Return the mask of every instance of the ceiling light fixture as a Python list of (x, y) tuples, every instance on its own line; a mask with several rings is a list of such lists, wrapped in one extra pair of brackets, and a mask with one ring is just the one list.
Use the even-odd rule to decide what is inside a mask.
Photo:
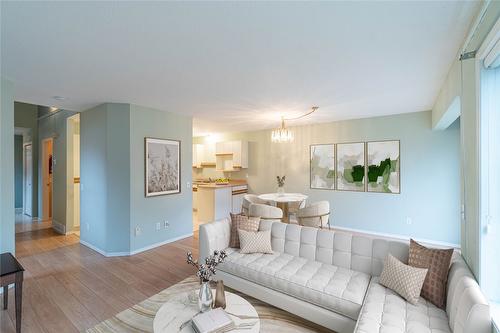
[(271, 141), (275, 143), (288, 143), (293, 142), (294, 136), (293, 138), (293, 133), (290, 129), (286, 128), (285, 121), (296, 120), (307, 116), (311, 114), (316, 111), (319, 107), (317, 106), (313, 106), (309, 112), (297, 117), (289, 118), (281, 117), (281, 127), (273, 130), (271, 133)]

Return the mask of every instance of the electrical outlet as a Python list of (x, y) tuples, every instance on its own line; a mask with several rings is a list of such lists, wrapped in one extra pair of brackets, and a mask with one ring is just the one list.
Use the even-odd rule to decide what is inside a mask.
[(411, 225), (412, 223), (412, 219), (409, 217), (406, 218), (406, 223), (407, 225)]
[(189, 182), (186, 183), (186, 188), (190, 189), (191, 187), (191, 183)]
[(136, 226), (135, 229), (135, 236), (139, 236), (141, 234), (141, 230), (140, 226)]
[(159, 222), (157, 223), (156, 224), (156, 229), (158, 232), (161, 228), (161, 223)]
[(166, 230), (169, 226), (169, 224), (168, 220), (165, 220), (164, 223), (164, 227)]
[(86, 230), (89, 231), (90, 231), (90, 224), (88, 223), (86, 223)]

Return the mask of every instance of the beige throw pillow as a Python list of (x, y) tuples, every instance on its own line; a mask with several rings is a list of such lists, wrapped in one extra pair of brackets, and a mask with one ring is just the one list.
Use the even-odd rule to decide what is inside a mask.
[(240, 229), (247, 231), (251, 231), (254, 232), (258, 231), (260, 223), (260, 217), (249, 217), (239, 214), (231, 214), (231, 225), (230, 242), (229, 246), (233, 248), (240, 248), (240, 243), (238, 231)]
[(417, 268), (406, 265), (389, 254), (384, 264), (383, 270), (380, 276), (379, 283), (384, 286), (394, 291), (404, 298), (409, 302), (414, 305), (418, 303), (421, 290), (428, 270), (423, 268)]
[(262, 253), (271, 254), (273, 253), (271, 243), (271, 230), (262, 231), (256, 232), (250, 232), (240, 229), (239, 228), (240, 246), (241, 248), (240, 253), (246, 254), (253, 253)]

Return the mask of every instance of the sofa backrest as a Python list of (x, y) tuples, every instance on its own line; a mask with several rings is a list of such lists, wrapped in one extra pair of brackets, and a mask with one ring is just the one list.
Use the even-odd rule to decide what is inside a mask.
[(372, 238), (349, 233), (282, 223), (273, 221), (266, 221), (262, 220), (260, 226), (260, 230), (271, 230), (272, 243), (273, 251), (283, 252), (296, 256), (362, 272), (372, 275), (377, 276), (381, 274), (384, 261), (389, 253), (403, 262), (408, 263), (408, 252), (409, 246), (407, 242)]
[[(272, 221), (261, 221), (260, 230), (271, 230), (272, 245), (273, 251), (281, 252), (296, 256), (362, 272), (378, 277), (382, 272), (384, 260), (389, 253), (403, 262), (408, 263), (409, 243), (404, 241), (395, 241), (356, 235), (350, 233), (295, 225)], [(460, 254), (455, 251), (448, 277), (446, 311), (448, 315), (450, 327), (454, 333), (491, 333), (491, 323), (489, 306), (470, 270)]]
[(446, 311), (448, 315), (450, 327), (454, 333), (466, 333), (470, 332), (479, 333), (491, 333), (491, 321), (489, 305), (479, 286), (466, 263), (460, 255), (455, 255), (452, 261), (448, 276)]

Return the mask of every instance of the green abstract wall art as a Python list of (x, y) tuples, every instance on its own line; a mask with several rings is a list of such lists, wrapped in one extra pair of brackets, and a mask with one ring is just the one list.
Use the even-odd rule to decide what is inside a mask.
[(367, 188), (368, 192), (391, 193), (400, 193), (400, 140), (396, 140), (392, 141), (387, 141), (367, 142), (367, 162), (368, 168), (367, 172), (368, 184)]
[(310, 187), (313, 189), (334, 189), (335, 181), (335, 144), (319, 144), (310, 146)]
[(336, 186), (337, 190), (352, 191), (365, 191), (365, 145), (362, 141), (357, 143), (341, 143), (337, 144), (337, 164), (336, 162), (337, 169)]

